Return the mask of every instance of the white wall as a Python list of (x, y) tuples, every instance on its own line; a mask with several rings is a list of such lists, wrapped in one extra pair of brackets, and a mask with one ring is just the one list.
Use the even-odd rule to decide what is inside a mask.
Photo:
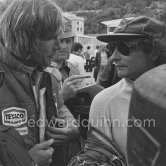
[(73, 21), (72, 19), (72, 28), (75, 34), (78, 35), (84, 35), (84, 21), (82, 20), (78, 20), (74, 19)]

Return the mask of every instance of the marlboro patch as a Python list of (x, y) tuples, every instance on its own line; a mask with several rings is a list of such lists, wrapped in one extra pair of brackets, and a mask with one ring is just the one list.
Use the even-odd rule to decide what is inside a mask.
[(18, 127), (26, 123), (27, 121), (27, 110), (22, 108), (15, 107), (11, 107), (11, 108), (4, 109), (2, 112), (2, 124), (9, 126)]

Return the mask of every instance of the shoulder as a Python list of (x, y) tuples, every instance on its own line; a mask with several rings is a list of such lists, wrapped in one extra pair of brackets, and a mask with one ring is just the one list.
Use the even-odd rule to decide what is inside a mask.
[(97, 95), (95, 98), (97, 99), (100, 98), (103, 100), (105, 99), (103, 98), (104, 96), (108, 99), (112, 98), (118, 95), (120, 92), (125, 83), (123, 78), (122, 80), (121, 80), (112, 86), (105, 89), (98, 94)]
[(104, 108), (109, 101), (113, 99), (117, 96), (119, 95), (120, 91), (119, 92), (119, 88), (123, 83), (123, 81), (119, 81), (119, 82), (112, 86), (103, 90), (95, 96), (94, 100), (92, 102), (91, 107), (90, 114), (97, 114), (95, 113), (99, 114), (99, 112), (102, 112)]
[(78, 56), (72, 53), (70, 53), (69, 59), (67, 61), (72, 63), (73, 62), (77, 61), (78, 58), (76, 57)]
[(71, 59), (79, 61), (80, 61), (84, 60), (79, 56), (75, 54), (71, 53), (69, 59), (70, 60)]
[[(110, 101), (115, 99), (119, 97), (119, 96), (122, 97), (123, 97), (123, 93), (125, 97), (129, 95), (127, 94), (131, 94), (132, 88), (133, 87), (128, 86), (128, 85), (125, 80), (126, 79), (123, 79), (121, 80), (112, 86), (107, 88), (103, 90), (95, 96), (95, 97), (92, 103), (92, 108), (93, 106), (97, 107), (104, 108), (107, 102), (108, 104)], [(121, 95), (122, 93), (122, 96)]]
[(84, 62), (83, 58), (80, 57), (76, 55), (75, 55), (70, 58), (68, 60), (69, 67), (73, 65), (75, 67), (77, 67), (79, 65), (84, 64)]
[(53, 76), (59, 81), (63, 80), (62, 79), (62, 76), (60, 72), (57, 68), (53, 67), (48, 67), (44, 70), (49, 73), (52, 78)]
[(118, 118), (118, 114), (122, 111), (128, 111), (131, 95), (132, 93), (133, 85), (129, 83), (124, 79), (122, 79), (122, 80), (118, 82), (118, 83), (114, 85), (116, 86), (112, 86), (112, 92), (111, 90), (109, 99), (105, 105), (106, 110), (105, 111), (106, 114), (116, 115), (115, 117), (117, 116)]

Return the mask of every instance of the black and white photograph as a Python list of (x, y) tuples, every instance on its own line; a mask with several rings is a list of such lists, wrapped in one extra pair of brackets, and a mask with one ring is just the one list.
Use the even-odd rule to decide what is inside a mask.
[(0, 166), (166, 166), (166, 0), (0, 0)]

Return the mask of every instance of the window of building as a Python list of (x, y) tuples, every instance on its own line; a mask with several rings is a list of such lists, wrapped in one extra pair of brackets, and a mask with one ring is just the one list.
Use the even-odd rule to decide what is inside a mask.
[(79, 27), (77, 27), (77, 31), (79, 31)]
[(109, 27), (109, 32), (113, 32), (115, 28), (116, 27)]
[(77, 25), (79, 25), (79, 22), (77, 22)]
[(80, 28), (81, 33), (82, 32), (82, 28)]

